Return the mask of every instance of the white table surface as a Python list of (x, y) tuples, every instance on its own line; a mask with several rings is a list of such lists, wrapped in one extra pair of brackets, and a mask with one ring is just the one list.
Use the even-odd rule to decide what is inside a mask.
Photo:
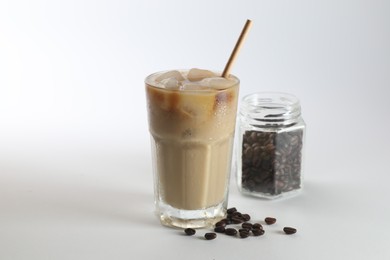
[[(390, 73), (390, 5), (388, 1), (301, 1), (99, 1), (1, 1), (0, 6), (0, 260), (40, 259), (248, 259), (390, 259), (390, 172), (389, 103)], [(222, 68), (247, 17), (252, 18), (254, 25), (232, 72), (241, 78), (240, 96), (262, 90), (286, 91), (294, 94), (301, 99), (304, 118), (308, 126), (306, 151), (304, 191), (296, 197), (272, 201), (241, 196), (237, 190), (234, 175), (231, 182), (229, 203), (262, 224), (265, 216), (274, 216), (278, 220), (275, 225), (267, 226), (265, 236), (240, 239), (220, 235), (212, 242), (200, 238), (207, 230), (199, 230), (194, 237), (185, 237), (182, 231), (161, 226), (154, 214), (150, 148), (143, 80), (149, 73), (164, 69), (198, 67), (214, 69)], [(295, 226), (299, 231), (290, 237), (280, 232), (284, 226)]]

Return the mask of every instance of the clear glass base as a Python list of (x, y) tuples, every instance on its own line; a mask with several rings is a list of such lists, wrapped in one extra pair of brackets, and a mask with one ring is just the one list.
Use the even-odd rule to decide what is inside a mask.
[(215, 206), (203, 209), (195, 210), (189, 210), (177, 209), (165, 204), (160, 202), (156, 209), (156, 213), (162, 224), (162, 225), (170, 227), (187, 228), (196, 228), (211, 227), (217, 222), (222, 219), (226, 216), (226, 203), (221, 203)]

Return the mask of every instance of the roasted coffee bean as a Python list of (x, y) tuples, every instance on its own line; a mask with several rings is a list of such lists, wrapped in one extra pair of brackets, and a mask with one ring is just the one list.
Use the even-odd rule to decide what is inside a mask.
[(237, 234), (237, 230), (233, 228), (226, 228), (225, 230), (225, 234), (231, 236), (235, 236)]
[(249, 235), (250, 234), (249, 231), (240, 231), (239, 234), (240, 237), (243, 238), (247, 238)]
[(242, 228), (238, 230), (240, 231), (238, 232), (248, 232), (249, 234), (250, 230), (251, 229)]
[(251, 223), (245, 222), (247, 223), (244, 223), (241, 225), (243, 229), (244, 228), (251, 230), (253, 226)]
[(226, 218), (224, 219), (223, 219), (219, 222), (223, 222), (227, 225), (233, 224), (232, 223), (232, 222), (230, 218)]
[(256, 223), (252, 225), (252, 229), (263, 229), (263, 227), (260, 223)]
[(249, 214), (242, 214), (242, 219), (245, 221), (249, 221), (251, 218)]
[(239, 224), (244, 222), (245, 221), (241, 218), (237, 217), (232, 217), (232, 219), (231, 219), (233, 224)]
[(206, 240), (212, 240), (216, 238), (217, 236), (217, 234), (215, 233), (206, 233), (204, 236)]
[(224, 227), (228, 224), (224, 221), (220, 221), (216, 223), (215, 226), (218, 227)]
[(231, 214), (237, 211), (238, 210), (234, 207), (227, 209), (227, 214)]
[(234, 212), (230, 215), (233, 217), (243, 218), (242, 217), (242, 213), (237, 211), (235, 212)]
[(255, 236), (259, 236), (264, 235), (265, 231), (262, 229), (252, 229), (252, 234)]
[(272, 224), (276, 223), (276, 218), (271, 217), (267, 217), (266, 216), (265, 221), (268, 225), (272, 225)]
[(215, 232), (220, 233), (225, 233), (225, 227), (223, 226), (216, 226), (214, 229)]
[(294, 228), (290, 227), (284, 227), (283, 230), (286, 234), (293, 234), (297, 232), (298, 231)]
[(242, 145), (242, 166), (241, 171), (242, 185), (242, 189), (251, 192), (259, 193), (269, 196), (279, 195), (283, 193), (301, 188), (301, 169), (303, 138), (303, 129), (298, 130), (278, 133), (274, 132), (247, 131), (243, 134)]
[(191, 236), (195, 234), (196, 232), (196, 230), (191, 228), (187, 228), (183, 231), (188, 235)]

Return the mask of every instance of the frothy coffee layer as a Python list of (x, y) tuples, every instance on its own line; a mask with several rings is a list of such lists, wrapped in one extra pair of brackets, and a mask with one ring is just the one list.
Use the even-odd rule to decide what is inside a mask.
[(175, 71), (153, 74), (146, 81), (146, 89), (148, 105), (150, 129), (156, 160), (156, 169), (159, 186), (159, 195), (165, 203), (179, 209), (193, 210), (210, 207), (218, 204), (223, 200), (227, 191), (226, 187), (230, 173), (232, 146), (235, 124), (238, 89), (239, 82), (237, 78), (233, 77), (226, 79), (219, 77), (213, 72), (201, 70), (191, 71)]
[(224, 89), (228, 88), (238, 83), (238, 79), (232, 75), (230, 78), (225, 78), (221, 77), (218, 73), (207, 70), (197, 69), (195, 68), (188, 71), (182, 70), (175, 70), (157, 73), (151, 75), (146, 79), (146, 83), (153, 86), (172, 90), (191, 91), (202, 91)]

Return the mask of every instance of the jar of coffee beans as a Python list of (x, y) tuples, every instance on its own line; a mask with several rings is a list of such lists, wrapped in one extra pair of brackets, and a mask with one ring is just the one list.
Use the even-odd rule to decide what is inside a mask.
[(302, 170), (303, 154), (305, 131), (306, 126), (301, 116), (301, 109), (299, 100), (295, 96), (286, 93), (268, 92), (260, 92), (245, 96), (242, 100), (239, 113), (238, 124), (238, 138), (236, 168), (237, 166), (237, 181), (239, 190), (244, 194), (259, 197), (271, 199), (294, 194), (302, 189)]

